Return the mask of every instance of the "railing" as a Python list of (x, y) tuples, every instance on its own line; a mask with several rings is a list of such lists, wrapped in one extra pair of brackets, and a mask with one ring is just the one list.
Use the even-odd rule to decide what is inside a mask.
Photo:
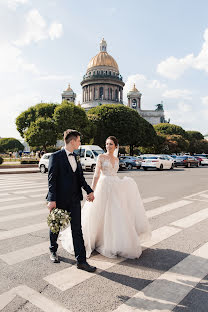
[(83, 76), (83, 80), (97, 79), (101, 78), (102, 79), (108, 78), (122, 81), (122, 76), (120, 75), (111, 75), (103, 73), (104, 74), (99, 74), (85, 75)]

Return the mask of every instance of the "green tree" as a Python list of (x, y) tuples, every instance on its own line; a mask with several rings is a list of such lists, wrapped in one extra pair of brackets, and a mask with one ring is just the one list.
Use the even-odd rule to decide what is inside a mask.
[(54, 113), (53, 117), (56, 124), (58, 135), (61, 140), (63, 137), (63, 132), (67, 129), (75, 129), (81, 132), (83, 136), (83, 141), (85, 141), (86, 142), (89, 138), (90, 128), (90, 124), (88, 120), (87, 116), (84, 110), (80, 107), (66, 101), (63, 101), (62, 104), (57, 106), (54, 112)]
[(106, 138), (111, 135), (113, 135), (117, 137), (120, 145), (124, 146), (129, 145), (130, 147), (130, 154), (133, 155), (133, 151), (134, 147), (139, 146), (149, 146), (153, 144), (156, 138), (156, 134), (153, 127), (145, 120), (134, 110), (123, 105), (107, 104), (105, 105), (99, 106), (91, 109), (88, 113), (88, 117), (91, 123), (93, 131), (93, 135), (94, 143), (104, 147)]
[(201, 153), (201, 150), (204, 145), (202, 141), (204, 140), (204, 137), (200, 132), (196, 131), (186, 131), (188, 140), (189, 140), (189, 145), (188, 152), (190, 152), (192, 154), (197, 153)]
[(194, 140), (203, 140), (204, 138), (204, 136), (198, 131), (186, 131), (187, 137), (187, 138), (189, 141)]
[(159, 123), (161, 124), (154, 125), (154, 128), (157, 133), (157, 134), (174, 135), (180, 135), (185, 138), (187, 137), (186, 131), (181, 127), (174, 124), (164, 123)]
[(37, 147), (43, 148), (46, 153), (47, 151), (47, 147), (50, 146), (55, 145), (57, 140), (57, 131), (56, 126), (54, 121), (50, 118), (39, 117), (36, 121), (32, 122), (29, 128), (25, 131), (24, 135), (26, 140), (31, 147)]
[(33, 106), (32, 106), (20, 114), (16, 119), (16, 125), (17, 129), (22, 137), (24, 138), (24, 135), (25, 133), (33, 122), (35, 122), (39, 117), (48, 118), (53, 118), (54, 111), (56, 107), (59, 104), (49, 103), (40, 103)]
[(14, 138), (1, 138), (0, 141), (0, 149), (2, 152), (17, 151), (22, 150), (23, 152), (24, 148), (24, 147), (22, 143), (18, 140)]

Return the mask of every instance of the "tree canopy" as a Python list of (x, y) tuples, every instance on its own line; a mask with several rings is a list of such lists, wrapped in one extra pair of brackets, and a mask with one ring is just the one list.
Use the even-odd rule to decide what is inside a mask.
[(181, 127), (174, 124), (164, 123), (159, 123), (161, 124), (154, 125), (154, 128), (157, 133), (157, 134), (174, 135), (180, 135), (186, 138), (186, 131)]
[(198, 131), (186, 131), (187, 137), (187, 138), (189, 141), (194, 140), (203, 140), (204, 138), (204, 136)]
[(105, 141), (108, 136), (112, 135), (116, 136), (118, 140), (120, 145), (130, 145), (130, 154), (132, 154), (134, 146), (147, 146), (153, 144), (156, 137), (156, 134), (152, 125), (145, 120), (134, 110), (123, 105), (107, 104), (105, 105), (99, 106), (91, 109), (88, 113), (88, 117), (92, 125), (93, 131), (94, 144), (97, 144), (103, 147), (105, 145)]
[(30, 107), (29, 108), (20, 114), (16, 119), (16, 125), (17, 129), (22, 137), (24, 138), (24, 134), (33, 122), (35, 122), (39, 117), (48, 118), (53, 118), (54, 111), (56, 107), (59, 104), (49, 103), (40, 103)]
[(47, 151), (47, 146), (55, 145), (57, 140), (56, 126), (53, 120), (50, 118), (39, 117), (36, 121), (32, 122), (30, 126), (25, 132), (25, 138), (28, 143), (31, 147), (43, 147), (44, 150)]
[(63, 132), (67, 129), (75, 129), (79, 131), (85, 136), (88, 134), (89, 128), (89, 124), (87, 116), (84, 110), (80, 107), (66, 101), (63, 101), (61, 105), (58, 105), (55, 109), (53, 116), (54, 121), (56, 125), (58, 134), (60, 139), (64, 138), (63, 137)]
[(18, 140), (14, 138), (1, 138), (0, 141), (0, 151), (3, 152), (10, 152), (22, 150), (21, 151), (25, 150), (24, 149), (24, 147), (22, 143)]

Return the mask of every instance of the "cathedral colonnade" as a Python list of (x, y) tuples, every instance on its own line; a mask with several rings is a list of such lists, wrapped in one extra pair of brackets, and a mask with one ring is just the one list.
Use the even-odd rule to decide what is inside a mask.
[(117, 86), (112, 86), (100, 84), (96, 85), (90, 85), (83, 87), (83, 102), (89, 102), (99, 100), (103, 100), (110, 101), (110, 100), (123, 103), (123, 90), (121, 87)]

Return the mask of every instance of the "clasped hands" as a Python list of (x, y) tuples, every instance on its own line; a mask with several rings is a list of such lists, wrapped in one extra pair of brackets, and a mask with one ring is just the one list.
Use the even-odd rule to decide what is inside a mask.
[(94, 196), (94, 192), (92, 192), (88, 194), (86, 198), (87, 200), (88, 201), (93, 202), (95, 198)]

